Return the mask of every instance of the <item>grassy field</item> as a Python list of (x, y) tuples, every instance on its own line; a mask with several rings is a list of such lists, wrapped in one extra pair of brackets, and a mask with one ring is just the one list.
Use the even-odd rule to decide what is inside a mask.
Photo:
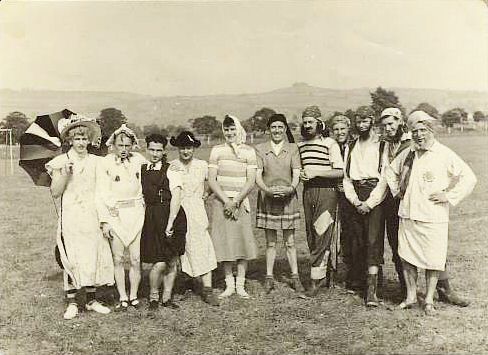
[[(438, 315), (427, 318), (420, 309), (405, 311), (392, 311), (384, 307), (366, 310), (360, 299), (346, 294), (341, 288), (325, 289), (314, 299), (301, 299), (283, 282), (269, 295), (264, 294), (262, 284), (265, 269), (263, 231), (256, 230), (255, 235), (260, 247), (260, 258), (250, 264), (248, 287), (252, 300), (228, 299), (218, 309), (207, 306), (193, 293), (177, 294), (176, 299), (182, 307), (180, 311), (161, 309), (155, 319), (147, 319), (145, 309), (107, 315), (84, 313), (77, 319), (65, 322), (62, 318), (64, 308), (61, 275), (53, 257), (56, 222), (56, 214), (47, 188), (33, 187), (26, 173), (17, 169), (13, 176), (0, 176), (1, 245), (0, 255), (0, 354), (43, 354), (114, 353), (123, 354), (156, 353), (173, 354), (220, 353), (224, 354), (289, 353), (303, 354), (316, 353), (432, 353), (488, 353), (488, 300), (486, 251), (488, 247), (488, 177), (487, 138), (479, 136), (441, 138), (473, 167), (479, 181), (472, 195), (451, 212), (449, 256), (451, 283), (459, 293), (472, 300), (471, 306), (465, 309), (438, 303)], [(387, 246), (385, 305), (393, 305), (399, 301), (396, 280)], [(297, 235), (302, 281), (308, 286), (309, 274), (304, 230), (300, 230)], [(287, 264), (281, 247), (276, 272), (279, 278), (288, 274)], [(223, 288), (221, 271), (216, 274), (216, 288)], [(203, 150), (198, 153), (204, 159), (209, 152)]]

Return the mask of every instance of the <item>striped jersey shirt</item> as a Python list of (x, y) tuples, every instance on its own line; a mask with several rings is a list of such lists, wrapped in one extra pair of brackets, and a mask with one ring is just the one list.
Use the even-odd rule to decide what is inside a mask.
[[(329, 137), (324, 137), (320, 136), (311, 140), (303, 141), (298, 143), (299, 150), (302, 166), (305, 172), (313, 170), (316, 171), (326, 171), (334, 169), (343, 169), (344, 164), (339, 146), (335, 140)], [(336, 180), (334, 179), (328, 179), (321, 177), (316, 177), (308, 182), (306, 185), (313, 186), (328, 185), (328, 183), (324, 184), (325, 180)]]
[(237, 156), (230, 144), (221, 144), (212, 148), (209, 159), (209, 169), (213, 168), (217, 170), (217, 181), (225, 194), (231, 198), (237, 196), (246, 182), (247, 178), (247, 172), (253, 169), (257, 169), (257, 160), (255, 150), (248, 145), (242, 144), (237, 147)]

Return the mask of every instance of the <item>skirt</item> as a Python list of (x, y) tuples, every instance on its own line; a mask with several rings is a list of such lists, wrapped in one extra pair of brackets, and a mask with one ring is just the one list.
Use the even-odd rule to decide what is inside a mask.
[(410, 219), (400, 218), (398, 237), (398, 251), (399, 255), (402, 259), (415, 266), (422, 269), (444, 271), (447, 256), (448, 240), (448, 222), (442, 223), (434, 223), (415, 221)]
[(274, 198), (259, 191), (257, 201), (256, 224), (256, 228), (277, 230), (292, 229), (299, 229), (299, 224), (300, 216), (298, 202), (298, 198), (296, 193), (285, 198)]
[(141, 261), (144, 263), (169, 262), (175, 258), (184, 254), (185, 250), (185, 238), (187, 231), (187, 226), (186, 215), (181, 207), (173, 224), (174, 233), (171, 237), (167, 237), (165, 233), (169, 214), (169, 204), (147, 205), (145, 212), (145, 219), (141, 239)]
[(224, 217), (224, 205), (219, 199), (214, 198), (212, 202), (211, 225), (211, 235), (213, 244), (218, 262), (226, 261), (247, 260), (251, 260), (256, 258), (258, 253), (256, 243), (253, 234), (250, 211), (247, 211), (243, 203), (239, 208), (237, 220)]

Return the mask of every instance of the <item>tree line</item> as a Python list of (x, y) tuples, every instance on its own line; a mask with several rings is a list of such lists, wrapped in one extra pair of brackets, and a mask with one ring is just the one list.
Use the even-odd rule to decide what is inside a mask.
[[(146, 136), (152, 133), (159, 133), (165, 136), (176, 135), (185, 129), (191, 129), (200, 135), (204, 135), (214, 138), (222, 138), (221, 123), (215, 116), (207, 115), (189, 119), (186, 125), (159, 125), (155, 123), (139, 126), (129, 121), (121, 110), (112, 107), (102, 109), (97, 118), (102, 130), (102, 135), (105, 139), (124, 122), (134, 130), (139, 137)], [(442, 125), (450, 130), (455, 124), (461, 124), (468, 121), (468, 112), (462, 108), (456, 107), (448, 110), (441, 114), (434, 106), (426, 102), (422, 102), (411, 111), (422, 110), (441, 121)], [(370, 105), (378, 118), (385, 107), (398, 107), (404, 114), (408, 114), (394, 91), (379, 87), (370, 93), (371, 100)], [(8, 114), (0, 123), (0, 128), (11, 129), (14, 143), (18, 143), (20, 137), (33, 120), (17, 110)], [(266, 123), (268, 119), (275, 112), (272, 108), (264, 107), (255, 112), (252, 116), (242, 121), (243, 126), (248, 132), (261, 133), (266, 132)], [(488, 121), (488, 115), (479, 110), (472, 113), (474, 122)], [(299, 125), (299, 118), (294, 114), (292, 118), (288, 116), (290, 128), (294, 131)], [(352, 119), (356, 110), (348, 109), (343, 112), (335, 112), (332, 116), (341, 113)]]

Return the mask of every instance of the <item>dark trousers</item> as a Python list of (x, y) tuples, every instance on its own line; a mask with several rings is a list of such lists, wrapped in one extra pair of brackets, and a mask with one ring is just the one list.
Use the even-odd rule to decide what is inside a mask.
[[(385, 228), (384, 209), (381, 203), (367, 214), (363, 215), (358, 212), (355, 207), (353, 212), (350, 215), (351, 232), (353, 236), (351, 243), (351, 264), (350, 268), (351, 280), (352, 284), (363, 284), (369, 266), (381, 266), (384, 262), (383, 256), (384, 248), (384, 238)], [(355, 182), (354, 186), (358, 196), (361, 201), (367, 200), (376, 183), (359, 184)]]
[(346, 198), (344, 192), (338, 192), (339, 215), (338, 217), (341, 222), (341, 237), (340, 241), (341, 245), (341, 253), (343, 261), (349, 268), (352, 262), (352, 244), (354, 236), (354, 230), (353, 230), (350, 222), (351, 220), (351, 215), (355, 213), (356, 209)]
[(398, 254), (398, 237), (399, 221), (398, 212), (400, 201), (398, 198), (394, 198), (389, 192), (383, 203), (386, 225), (386, 233), (387, 237), (392, 253), (392, 260), (395, 266), (396, 271), (398, 275), (399, 280), (402, 286), (404, 286), (404, 280), (402, 263), (401, 259)]

